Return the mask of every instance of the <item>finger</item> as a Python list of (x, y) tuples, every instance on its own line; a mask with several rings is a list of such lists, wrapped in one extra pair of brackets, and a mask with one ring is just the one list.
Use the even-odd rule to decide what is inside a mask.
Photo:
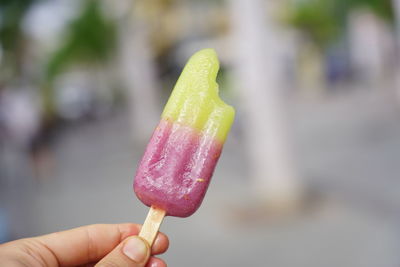
[(160, 232), (158, 232), (158, 233), (155, 240), (153, 245), (152, 246), (152, 250), (151, 254), (154, 255), (162, 254), (163, 253), (168, 249), (169, 245), (169, 241), (168, 237), (164, 234)]
[[(161, 259), (156, 257), (150, 257), (145, 267), (167, 267), (167, 265), (164, 260)], [(95, 263), (87, 263), (89, 264), (79, 265), (79, 267), (93, 267), (97, 264)], [(10, 265), (6, 265), (4, 266), (8, 266)]]
[(151, 257), (148, 262), (147, 261), (146, 267), (167, 267), (167, 265), (162, 259), (155, 257)]
[(139, 225), (133, 224), (122, 224), (110, 225), (96, 224), (77, 228), (70, 230), (55, 233), (35, 238), (53, 253), (60, 265), (79, 265), (98, 260), (108, 253), (124, 239), (129, 236), (137, 234), (140, 229)]
[(141, 267), (145, 266), (150, 256), (150, 249), (149, 245), (146, 241), (141, 238), (137, 236), (133, 236), (127, 238), (112, 251), (99, 262), (96, 266), (99, 267), (124, 266), (137, 267)]
[[(60, 265), (78, 265), (85, 264), (89, 262), (97, 262), (110, 252), (120, 243), (129, 236), (137, 235), (139, 233), (141, 226), (136, 224), (116, 224), (114, 225), (90, 225), (66, 231), (51, 234), (35, 238), (41, 242), (57, 259)], [(153, 247), (152, 253), (156, 254), (163, 253), (168, 247), (168, 238), (163, 234), (159, 234)]]

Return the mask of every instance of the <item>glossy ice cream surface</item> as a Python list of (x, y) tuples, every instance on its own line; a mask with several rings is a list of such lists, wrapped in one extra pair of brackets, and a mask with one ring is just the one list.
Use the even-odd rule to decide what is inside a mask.
[(182, 217), (190, 216), (198, 209), (204, 197), (224, 143), (234, 118), (234, 109), (222, 101), (218, 95), (218, 85), (216, 81), (219, 64), (215, 51), (211, 49), (205, 49), (198, 52), (191, 57), (184, 69), (166, 105), (159, 124), (154, 131), (137, 171), (134, 183), (134, 190), (139, 199), (148, 206), (154, 205), (167, 211), (167, 215)]

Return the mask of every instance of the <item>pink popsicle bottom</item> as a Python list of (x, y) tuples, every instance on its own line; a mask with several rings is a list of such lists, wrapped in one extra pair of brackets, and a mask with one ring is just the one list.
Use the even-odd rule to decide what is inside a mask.
[(152, 136), (137, 170), (134, 182), (134, 190), (137, 196), (145, 205), (149, 206), (153, 205), (166, 210), (168, 216), (187, 217), (194, 213), (199, 207), (204, 197), (211, 179), (213, 172), (222, 150), (222, 143), (190, 127), (162, 119)]

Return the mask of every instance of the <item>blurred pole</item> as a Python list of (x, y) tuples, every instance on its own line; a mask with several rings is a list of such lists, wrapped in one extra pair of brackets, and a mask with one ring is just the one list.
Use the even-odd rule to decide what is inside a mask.
[[(395, 17), (396, 43), (396, 48), (397, 56), (399, 56), (400, 54), (400, 0), (392, 0), (393, 2), (394, 13)], [(395, 74), (396, 80), (396, 93), (400, 101), (400, 72), (399, 68), (400, 64), (400, 60), (398, 57), (397, 59), (397, 70)]]
[[(156, 69), (151, 47), (148, 42), (148, 25), (143, 17), (139, 17), (133, 12), (128, 15), (120, 26), (119, 38), (120, 48), (120, 57), (123, 79), (127, 88), (132, 130), (132, 140), (137, 143), (147, 141), (158, 121), (160, 112), (157, 97), (158, 87), (156, 75)], [(136, 4), (141, 1), (135, 1)]]
[(399, 46), (400, 42), (400, 0), (391, 0), (393, 1), (394, 13), (395, 17), (396, 31), (396, 36), (398, 43)]
[(250, 163), (252, 182), (258, 197), (268, 206), (275, 208), (290, 208), (298, 204), (300, 189), (292, 161), (288, 141), (282, 102), (282, 81), (283, 69), (280, 49), (286, 46), (279, 42), (278, 28), (274, 21), (277, 1), (249, 0), (230, 0), (235, 56), (234, 61), (238, 87), (245, 113), (244, 125)]
[(357, 76), (367, 85), (377, 89), (382, 88), (381, 84), (385, 68), (385, 53), (390, 52), (387, 30), (385, 30), (385, 24), (372, 11), (366, 10), (356, 10), (351, 12), (348, 18), (348, 28), (350, 51), (351, 60), (353, 67), (356, 71)]

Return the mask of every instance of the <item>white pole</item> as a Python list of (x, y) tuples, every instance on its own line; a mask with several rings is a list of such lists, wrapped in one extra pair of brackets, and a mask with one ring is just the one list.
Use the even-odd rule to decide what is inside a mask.
[(130, 17), (120, 30), (120, 58), (122, 75), (127, 89), (132, 131), (132, 140), (135, 142), (143, 142), (148, 140), (158, 121), (160, 114), (159, 105), (157, 97), (158, 88), (155, 64), (148, 42), (147, 24), (138, 19), (134, 19)]
[(274, 1), (252, 0), (229, 0), (231, 6), (234, 53), (234, 58), (237, 81), (245, 115), (245, 123), (247, 146), (249, 150), (251, 175), (254, 187), (259, 197), (265, 204), (285, 208), (296, 204), (299, 197), (299, 186), (290, 156), (285, 122), (284, 118), (281, 93), (282, 93), (282, 60), (280, 53), (279, 35), (273, 17)]
[[(400, 46), (400, 0), (392, 0), (393, 8), (394, 8), (395, 22), (396, 28), (395, 26), (396, 32), (396, 42), (397, 54), (399, 54)], [(398, 100), (399, 102), (400, 100), (400, 75), (399, 73), (400, 71), (397, 71), (396, 76), (396, 81), (395, 79), (396, 85), (396, 92)], [(400, 65), (400, 61), (398, 58), (397, 62), (398, 66)]]
[(397, 36), (397, 40), (400, 40), (400, 0), (392, 0), (394, 11), (395, 16), (396, 30)]

